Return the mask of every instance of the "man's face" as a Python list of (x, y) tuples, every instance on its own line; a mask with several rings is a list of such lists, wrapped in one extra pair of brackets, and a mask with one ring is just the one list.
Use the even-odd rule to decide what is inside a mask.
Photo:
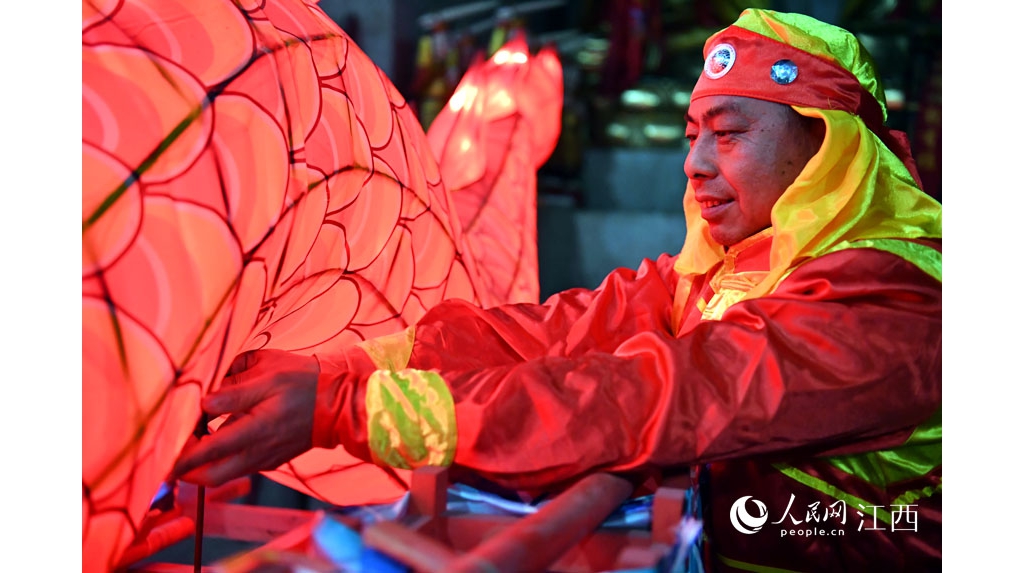
[(691, 103), (687, 116), (686, 136), (691, 145), (683, 168), (693, 187), (702, 217), (708, 222), (713, 239), (726, 247), (771, 226), (771, 208), (820, 147), (824, 137), (824, 124), (820, 120), (805, 118), (786, 105), (745, 97), (720, 95), (700, 98)]

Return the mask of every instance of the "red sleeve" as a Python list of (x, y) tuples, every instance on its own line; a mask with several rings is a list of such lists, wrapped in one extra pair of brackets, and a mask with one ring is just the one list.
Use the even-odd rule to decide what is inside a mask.
[[(483, 309), (461, 300), (446, 300), (426, 314), (416, 325), (416, 339), (429, 340), (436, 353), (421, 353), (420, 360), (413, 360), (408, 366), (425, 370), (433, 368), (428, 362), (445, 360), (458, 353), (459, 367), (485, 368), (521, 362), (545, 356), (557, 348), (573, 348), (580, 354), (600, 340), (611, 350), (611, 334), (622, 337), (653, 328), (669, 328), (672, 297), (679, 278), (673, 268), (675, 256), (663, 255), (655, 261), (645, 260), (636, 271), (624, 268), (613, 270), (596, 290), (572, 289), (555, 294), (542, 304), (513, 304)], [(314, 416), (313, 446), (331, 448), (343, 442), (349, 453), (370, 461), (366, 444), (365, 399), (365, 381), (377, 367), (362, 349), (353, 346), (342, 353), (316, 356), (321, 370)], [(629, 300), (638, 300), (637, 308), (627, 310)], [(438, 371), (446, 370), (438, 364)]]
[(416, 341), (409, 367), (440, 372), (444, 378), (447, 372), (521, 363), (549, 356), (580, 356), (593, 352), (612, 352), (620, 343), (641, 332), (670, 330), (672, 302), (678, 277), (673, 268), (675, 258), (663, 254), (657, 261), (645, 260), (636, 271), (622, 267), (610, 273), (596, 290), (572, 289), (553, 295), (541, 305), (512, 304), (483, 309), (463, 301), (448, 301), (432, 309), (416, 324)]
[(558, 337), (540, 335), (547, 321), (537, 306), (524, 316), (512, 306), (485, 312), (467, 305), (447, 304), (426, 315), (419, 324), (409, 367), (436, 370), (447, 382), (455, 399), (458, 439), (455, 463), (508, 488), (529, 489), (562, 482), (593, 470), (623, 471), (652, 466), (664, 468), (758, 453), (836, 449), (905, 430), (926, 420), (941, 403), (941, 284), (899, 257), (869, 248), (836, 252), (800, 266), (769, 296), (733, 305), (718, 322), (705, 322), (677, 339), (670, 330), (671, 297), (667, 290), (637, 288), (611, 277), (571, 325), (554, 316)]
[(318, 378), (316, 403), (314, 407), (312, 446), (317, 447), (332, 448), (341, 443), (341, 435), (348, 436), (347, 451), (360, 459), (370, 460), (367, 444), (366, 427), (362, 410), (365, 402), (365, 386), (361, 384), (375, 369), (375, 365), (364, 351), (354, 346), (341, 353), (329, 355), (315, 354), (320, 370)]

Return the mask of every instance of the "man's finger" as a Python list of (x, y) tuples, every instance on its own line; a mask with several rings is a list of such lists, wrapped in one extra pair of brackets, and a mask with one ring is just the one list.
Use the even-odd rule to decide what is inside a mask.
[(180, 453), (170, 473), (170, 479), (180, 479), (184, 475), (198, 467), (211, 461), (212, 457), (203, 443), (213, 438), (208, 438), (201, 440), (191, 440)]
[(242, 353), (236, 356), (225, 375), (229, 377), (249, 369), (257, 363), (258, 359), (258, 350), (250, 350)]
[[(181, 458), (183, 453), (194, 449), (201, 439), (194, 434), (190, 434), (187, 439), (185, 444), (179, 454), (179, 459)], [(175, 479), (175, 472), (173, 467), (168, 478), (169, 479)]]
[(189, 444), (181, 453), (172, 471), (172, 476), (181, 477), (201, 466), (215, 462), (223, 458), (232, 456), (259, 442), (257, 434), (261, 426), (252, 418), (244, 418), (235, 423), (230, 424), (196, 442)]
[(256, 384), (244, 384), (226, 387), (222, 386), (217, 392), (209, 394), (202, 399), (202, 410), (213, 417), (227, 414), (246, 411), (261, 401), (265, 396), (264, 388)]
[(178, 479), (187, 482), (210, 487), (217, 487), (235, 478), (254, 473), (258, 470), (251, 467), (246, 455), (236, 455), (208, 464), (204, 465), (180, 475)]

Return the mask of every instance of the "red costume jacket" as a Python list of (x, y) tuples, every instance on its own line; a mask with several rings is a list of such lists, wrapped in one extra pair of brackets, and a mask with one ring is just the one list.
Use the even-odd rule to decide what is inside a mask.
[[(616, 269), (596, 290), (574, 289), (553, 296), (543, 304), (517, 304), (484, 309), (459, 301), (444, 302), (427, 313), (390, 351), (353, 349), (342, 357), (323, 357), (313, 443), (321, 447), (343, 443), (348, 451), (364, 459), (395, 460), (371, 449), (366, 406), (367, 376), (381, 366), (381, 355), (400, 356), (394, 367), (437, 372), (452, 396), (456, 433), (453, 463), (505, 488), (530, 491), (557, 489), (592, 471), (611, 471), (646, 476), (683, 472), (700, 465), (709, 567), (746, 569), (748, 564), (798, 570), (841, 570), (879, 567), (885, 571), (938, 568), (941, 551), (941, 281), (907, 259), (876, 248), (848, 248), (801, 263), (768, 295), (723, 306), (712, 295), (754, 279), (767, 267), (770, 235), (756, 236), (734, 247), (724, 261), (694, 284), (674, 328), (673, 309), (678, 276), (668, 255), (643, 263), (638, 270)], [(412, 467), (417, 454), (392, 442)]]

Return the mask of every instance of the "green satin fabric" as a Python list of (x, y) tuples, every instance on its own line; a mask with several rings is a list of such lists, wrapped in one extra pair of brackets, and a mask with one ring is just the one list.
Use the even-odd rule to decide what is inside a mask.
[(941, 409), (926, 422), (917, 428), (906, 442), (900, 447), (888, 450), (848, 456), (837, 456), (829, 459), (830, 463), (839, 469), (866, 481), (880, 488), (888, 488), (889, 484), (896, 483), (924, 476), (940, 465), (942, 460), (942, 432)]
[(875, 240), (863, 240), (852, 243), (848, 242), (841, 243), (828, 252), (833, 252), (849, 248), (872, 248), (892, 253), (915, 265), (938, 281), (942, 282), (942, 253), (930, 247), (916, 243), (906, 241), (885, 239), (877, 239)]
[[(881, 239), (854, 241), (852, 242), (844, 241), (828, 251), (829, 253), (854, 248), (872, 248), (894, 254), (915, 265), (937, 281), (942, 282), (942, 253), (930, 247), (916, 243), (901, 240)], [(783, 276), (784, 280), (795, 268), (790, 270)]]
[(715, 557), (726, 565), (737, 570), (748, 571), (759, 573), (799, 573), (799, 572), (787, 569), (759, 565), (736, 560), (726, 557), (719, 553)]
[(742, 13), (733, 25), (754, 32), (804, 51), (837, 64), (854, 75), (862, 87), (878, 101), (881, 107), (883, 122), (887, 117), (887, 109), (883, 86), (879, 82), (875, 64), (870, 55), (853, 35), (845, 30), (798, 13), (782, 13), (769, 10), (749, 9)]
[[(844, 491), (834, 485), (787, 464), (777, 463), (772, 466), (785, 475), (806, 486), (823, 493), (835, 499), (844, 501), (848, 508), (855, 509), (859, 507), (865, 508), (877, 505)], [(884, 508), (876, 508), (875, 517), (888, 525), (892, 523), (892, 514)]]
[[(846, 456), (835, 456), (828, 459), (830, 464), (879, 488), (889, 490), (891, 484), (925, 476), (942, 464), (942, 440), (941, 409), (917, 428), (903, 445), (893, 449)], [(870, 507), (874, 504), (850, 494), (823, 480), (786, 464), (773, 464), (776, 469), (796, 481), (836, 499), (845, 501), (848, 507)], [(906, 490), (895, 497), (889, 507), (910, 504), (919, 499), (933, 495), (941, 490), (941, 481), (937, 486)], [(892, 520), (891, 512), (883, 508), (876, 508), (877, 519), (889, 525)]]

